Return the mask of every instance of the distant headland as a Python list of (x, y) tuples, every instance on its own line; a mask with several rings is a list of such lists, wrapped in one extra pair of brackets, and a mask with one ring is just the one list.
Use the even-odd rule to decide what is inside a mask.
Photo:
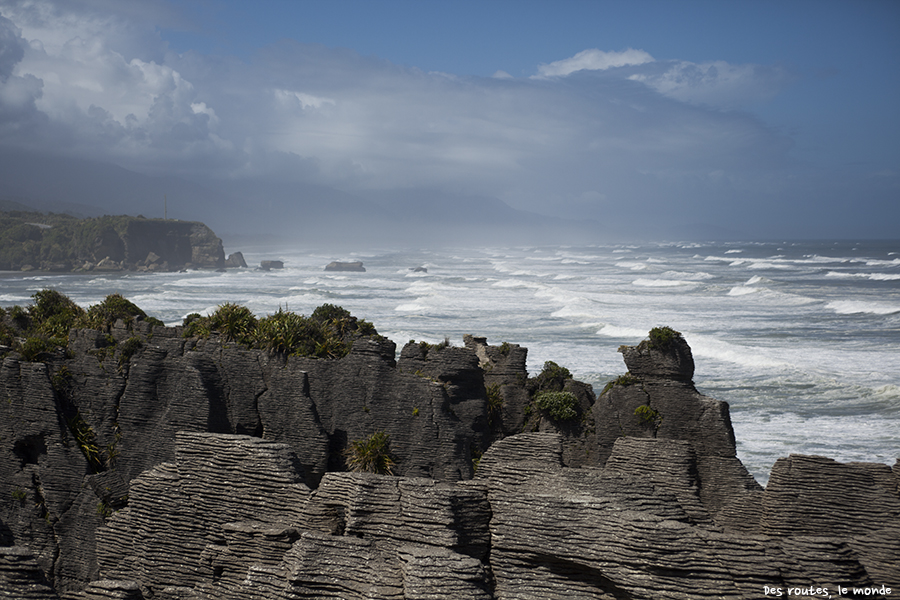
[(81, 219), (64, 214), (12, 211), (0, 213), (0, 271), (42, 271), (65, 272), (92, 271), (177, 271), (185, 269), (218, 269), (230, 267), (247, 267), (240, 253), (234, 253), (226, 259), (221, 239), (202, 222), (146, 218), (142, 216), (109, 216)]

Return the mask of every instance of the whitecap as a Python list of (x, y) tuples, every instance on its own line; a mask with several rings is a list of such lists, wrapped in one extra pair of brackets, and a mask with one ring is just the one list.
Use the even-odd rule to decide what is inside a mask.
[(826, 308), (830, 309), (839, 314), (865, 314), (886, 315), (900, 313), (900, 305), (892, 305), (881, 303), (847, 300), (842, 301), (833, 301), (826, 304)]
[(428, 308), (426, 305), (417, 303), (405, 303), (397, 306), (394, 310), (398, 312), (419, 312), (424, 311)]
[(513, 289), (518, 288), (526, 288), (537, 289), (542, 287), (540, 284), (516, 279), (504, 280), (499, 280), (490, 285), (491, 287), (502, 288), (509, 288)]
[(716, 277), (709, 273), (700, 271), (700, 272), (666, 271), (660, 275), (664, 278), (677, 279), (697, 281), (710, 279)]
[(649, 329), (640, 329), (629, 327), (625, 327), (608, 324), (600, 328), (596, 333), (605, 337), (622, 338), (635, 338), (639, 340), (647, 336)]
[(874, 259), (866, 260), (865, 263), (868, 266), (896, 266), (900, 265), (900, 258), (896, 258), (898, 259), (888, 260)]
[(625, 268), (633, 270), (643, 270), (647, 268), (647, 264), (643, 262), (638, 262), (625, 261), (616, 263), (616, 267)]
[(698, 282), (680, 280), (658, 279), (637, 279), (632, 282), (632, 285), (644, 287), (679, 287), (696, 286)]
[(770, 357), (770, 352), (763, 348), (744, 346), (728, 343), (709, 335), (697, 334), (684, 335), (689, 340), (693, 356), (698, 357), (733, 363), (745, 367), (750, 367), (754, 369), (771, 368), (785, 369), (790, 368), (790, 364)]
[(758, 288), (750, 287), (743, 287), (748, 284), (744, 284), (744, 286), (738, 286), (731, 288), (727, 295), (732, 296), (742, 296), (750, 294), (757, 293), (760, 291)]

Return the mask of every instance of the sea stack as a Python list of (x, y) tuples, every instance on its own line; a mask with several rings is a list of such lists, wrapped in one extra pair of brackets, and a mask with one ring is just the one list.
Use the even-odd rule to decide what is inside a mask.
[(363, 263), (359, 261), (351, 262), (346, 262), (334, 261), (325, 266), (325, 271), (337, 271), (360, 272), (365, 272), (366, 270), (363, 265)]

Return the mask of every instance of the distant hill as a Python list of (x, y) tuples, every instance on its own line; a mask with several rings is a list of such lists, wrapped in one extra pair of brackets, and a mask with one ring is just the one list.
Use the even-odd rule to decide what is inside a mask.
[(29, 270), (59, 271), (102, 270), (175, 270), (189, 267), (202, 268), (221, 268), (226, 264), (221, 240), (204, 223), (123, 216), (108, 216), (79, 219), (66, 214), (13, 211), (0, 213), (0, 270), (12, 271)]

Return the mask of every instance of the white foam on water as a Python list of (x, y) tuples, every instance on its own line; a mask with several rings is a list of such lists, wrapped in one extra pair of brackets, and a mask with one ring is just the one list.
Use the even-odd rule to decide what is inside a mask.
[(394, 310), (398, 312), (420, 312), (428, 310), (429, 307), (423, 303), (406, 303), (396, 306)]
[(742, 253), (743, 251), (744, 250), (736, 249), (726, 250), (725, 254), (729, 254)]
[(866, 260), (865, 263), (868, 266), (900, 266), (900, 258), (896, 258), (898, 259), (888, 260), (874, 259)]
[(517, 279), (502, 279), (504, 280), (499, 280), (491, 284), (492, 287), (499, 288), (510, 288), (508, 289), (523, 288), (538, 289), (543, 287), (541, 284)]
[(864, 301), (849, 300), (835, 301), (826, 303), (826, 307), (838, 314), (862, 314), (885, 315), (900, 313), (900, 305)]
[(642, 278), (633, 281), (632, 285), (644, 287), (690, 287), (698, 285), (698, 282), (694, 281), (663, 279), (646, 279)]
[(683, 333), (691, 347), (694, 358), (699, 358), (732, 363), (751, 370), (764, 369), (793, 370), (794, 366), (792, 363), (773, 357), (772, 349), (752, 346), (744, 346), (727, 342), (710, 335), (690, 333)]
[(710, 273), (699, 271), (701, 272), (671, 271), (666, 271), (661, 274), (661, 278), (672, 279), (677, 279), (695, 281), (699, 281), (713, 279), (716, 277)]
[(778, 260), (752, 260), (747, 268), (757, 270), (788, 270), (797, 268), (793, 264)]
[(732, 296), (742, 296), (757, 293), (761, 290), (759, 288), (751, 287), (746, 287), (746, 283), (742, 286), (738, 286), (731, 288), (727, 295)]
[(648, 266), (646, 262), (641, 262), (623, 261), (615, 264), (615, 266), (622, 268), (626, 268), (632, 270), (642, 270), (647, 269)]
[(610, 324), (606, 324), (597, 331), (597, 335), (621, 339), (622, 338), (633, 338), (639, 341), (648, 336), (649, 329), (640, 329), (632, 327), (628, 327), (618, 326)]

